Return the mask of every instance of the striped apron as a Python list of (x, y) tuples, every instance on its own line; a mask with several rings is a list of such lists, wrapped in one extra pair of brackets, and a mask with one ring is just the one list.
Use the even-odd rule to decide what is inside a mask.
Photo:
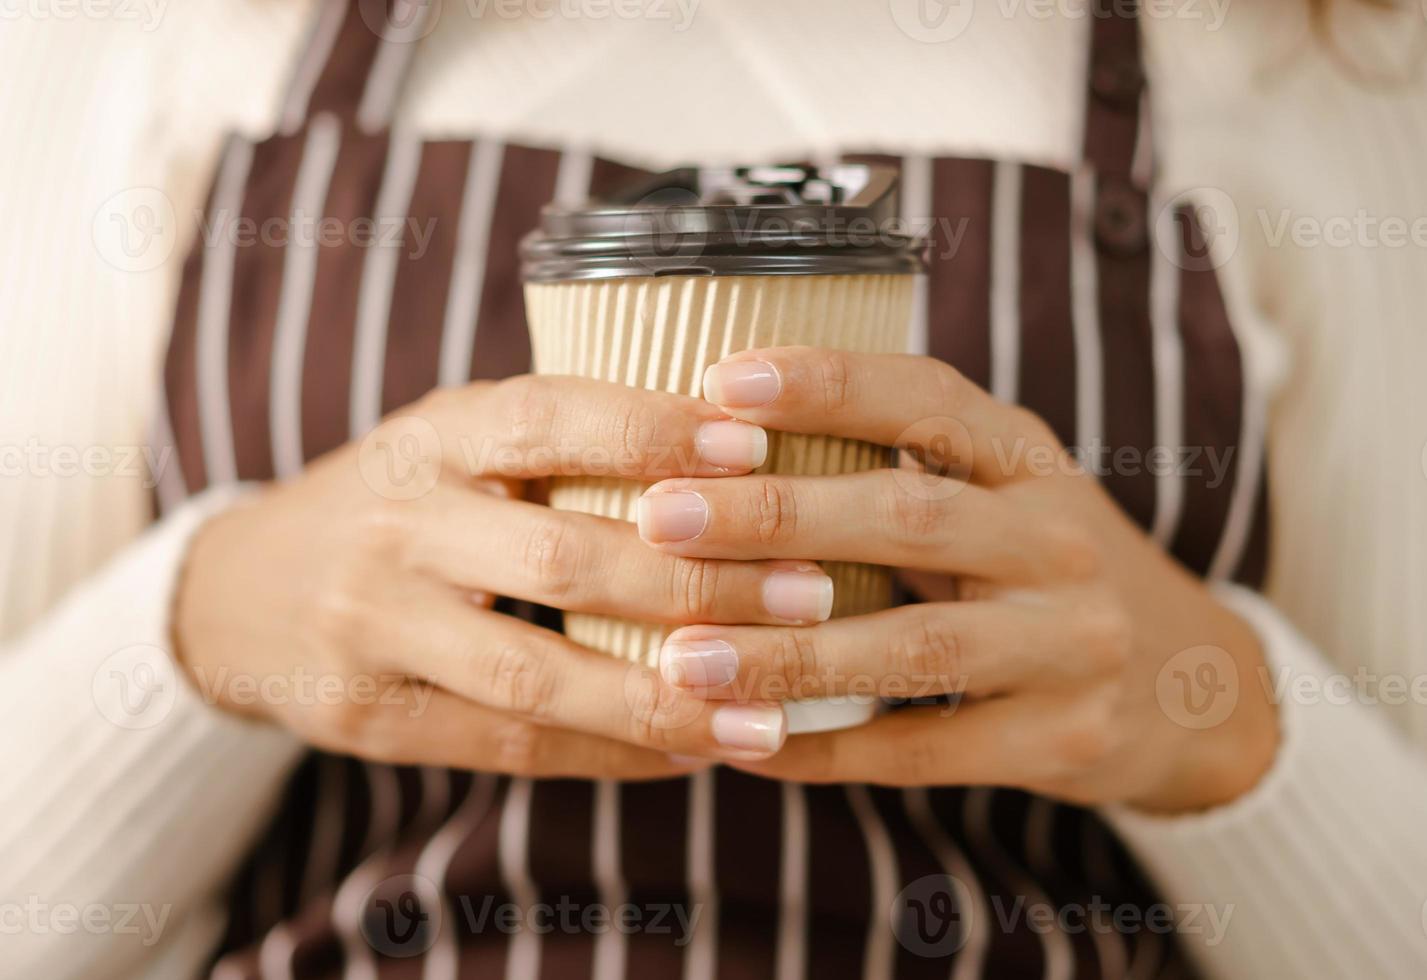
[[(1093, 812), (1015, 791), (981, 788), (892, 789), (865, 785), (809, 786), (763, 780), (725, 769), (654, 783), (513, 779), (485, 773), (382, 765), (314, 750), (293, 775), (278, 813), (232, 885), (228, 934), (214, 961), (215, 977), (800, 978), (1189, 976), (1182, 956), (1165, 928), (1096, 929), (1087, 917), (1095, 902), (1144, 921), (1157, 899), (1124, 850)], [(352, 234), (242, 243), (222, 234), (197, 243), (185, 266), (164, 373), (164, 424), (181, 466), (159, 490), (160, 511), (213, 484), (292, 478), (308, 460), (364, 433), (382, 416), (437, 386), (524, 373), (530, 360), (515, 247), (546, 201), (603, 193), (640, 171), (567, 148), (472, 140), (424, 141), (389, 120), (413, 43), (395, 43), (396, 23), (369, 25), (372, 4), (329, 0), (320, 7), (275, 136), (227, 142), (205, 209), (210, 229), (240, 219), (323, 222)], [(1161, 206), (1147, 189), (1142, 76), (1134, 17), (1096, 16), (1092, 33), (1084, 161), (1068, 173), (1008, 160), (878, 156), (902, 168), (904, 216), (936, 229), (930, 273), (916, 307), (915, 344), (1002, 397), (1028, 405), (1105, 469), (1100, 475), (1117, 502), (1185, 565), (1203, 577), (1259, 581), (1267, 554), (1261, 398), (1246, 382), (1238, 344), (1192, 215), (1177, 213), (1173, 247), (1151, 248), (1147, 217)], [(558, 612), (504, 601), (497, 608), (558, 628)], [(1154, 467), (1155, 451), (1186, 466)], [(396, 234), (406, 247), (372, 245)]]

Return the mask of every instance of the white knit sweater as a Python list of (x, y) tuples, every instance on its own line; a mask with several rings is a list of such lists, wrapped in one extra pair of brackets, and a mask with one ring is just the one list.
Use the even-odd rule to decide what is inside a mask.
[[(193, 222), (224, 131), (270, 132), (312, 0), (148, 0), (110, 4), (32, 0), (0, 5), (0, 758), (0, 977), (189, 977), (204, 962), (222, 927), (219, 891), (266, 815), (300, 747), (287, 734), (225, 717), (178, 683), (163, 657), (171, 590), (190, 530), (241, 491), (208, 493), (146, 533), (148, 490), (142, 462), (178, 273)], [(1222, 943), (1190, 930), (1183, 935), (1209, 974), (1225, 977), (1421, 977), (1427, 963), (1427, 445), (1427, 88), (1421, 70), (1390, 86), (1359, 76), (1390, 73), (1407, 62), (1427, 24), (1416, 0), (1386, 13), (1338, 0), (1332, 47), (1311, 41), (1299, 0), (1239, 5), (1191, 0), (1144, 20), (1162, 187), (1230, 203), (1240, 232), (1223, 277), (1236, 322), (1247, 331), (1250, 381), (1273, 392), (1270, 446), (1275, 529), (1268, 600), (1231, 590), (1223, 594), (1263, 632), (1276, 678), (1301, 677), (1281, 704), (1285, 739), (1274, 769), (1248, 796), (1210, 813), (1171, 819), (1111, 814), (1172, 902), (1233, 908)], [(966, 0), (970, 21), (949, 40), (918, 24), (915, 2), (688, 0), (658, 4), (668, 19), (502, 17), (514, 5), (448, 0), (406, 92), (403, 122), (429, 134), (489, 131), (515, 139), (572, 141), (653, 166), (693, 158), (816, 156), (848, 144), (904, 152), (1001, 155), (1067, 167), (1079, 146), (1086, 20), (1077, 1)], [(625, 5), (526, 3), (524, 10), (619, 11)]]

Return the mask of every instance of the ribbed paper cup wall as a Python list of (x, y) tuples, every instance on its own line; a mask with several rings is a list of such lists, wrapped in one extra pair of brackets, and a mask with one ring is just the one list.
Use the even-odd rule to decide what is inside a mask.
[[(865, 352), (903, 352), (915, 283), (913, 275), (673, 276), (526, 284), (525, 294), (536, 372), (549, 375), (574, 375), (700, 397), (704, 369), (732, 352), (759, 347), (805, 345)], [(768, 461), (758, 472), (812, 475), (838, 474), (888, 466), (891, 454), (885, 448), (839, 438), (770, 432)], [(653, 665), (660, 645), (672, 627), (585, 614), (566, 614), (566, 632), (574, 641), (625, 659)], [(636, 501), (649, 484), (610, 477), (578, 477), (551, 481), (552, 507), (634, 521)], [(823, 563), (834, 584), (834, 616), (858, 615), (890, 604), (891, 577), (885, 568), (849, 563)]]

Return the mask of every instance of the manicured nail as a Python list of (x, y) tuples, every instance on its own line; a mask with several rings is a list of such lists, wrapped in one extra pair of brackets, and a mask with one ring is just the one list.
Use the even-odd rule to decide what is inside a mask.
[(762, 593), (765, 609), (773, 616), (790, 622), (822, 622), (830, 616), (833, 602), (833, 582), (828, 576), (820, 572), (774, 571), (763, 582)]
[(768, 756), (781, 748), (786, 734), (786, 721), (782, 708), (775, 706), (730, 705), (718, 708), (712, 716), (712, 732), (718, 743), (728, 749)]
[(644, 494), (637, 502), (636, 519), (640, 535), (646, 542), (657, 543), (686, 541), (700, 535), (708, 523), (708, 505), (701, 495), (690, 491), (668, 491)]
[(661, 674), (668, 683), (681, 687), (711, 688), (726, 685), (736, 677), (738, 665), (737, 653), (731, 645), (721, 640), (692, 640), (680, 641), (671, 639), (665, 642), (660, 652), (659, 662)]
[(699, 456), (706, 462), (719, 466), (753, 469), (764, 464), (768, 453), (768, 440), (766, 432), (759, 426), (732, 420), (720, 420), (705, 423), (700, 426), (696, 438), (696, 445)]
[(706, 400), (717, 405), (731, 407), (751, 407), (765, 405), (777, 398), (781, 389), (781, 379), (773, 365), (762, 361), (737, 360), (716, 363), (706, 370), (703, 380), (703, 389)]

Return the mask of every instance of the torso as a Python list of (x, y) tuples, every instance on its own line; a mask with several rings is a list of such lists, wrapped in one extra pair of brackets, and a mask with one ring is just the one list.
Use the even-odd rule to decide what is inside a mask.
[[(1023, 915), (1007, 928), (1001, 919), (1040, 901), (1061, 909), (1094, 899), (1143, 910), (1155, 897), (1094, 813), (1019, 793), (982, 788), (897, 791), (870, 786), (812, 787), (767, 782), (727, 770), (653, 784), (540, 781), (371, 764), (314, 751), (294, 777), (280, 813), (236, 884), (222, 970), (242, 975), (352, 975), (557, 977), (734, 976), (1052, 976), (1185, 974), (1170, 936), (1034, 930)], [(432, 233), (425, 250), (263, 245), (195, 250), (186, 270), (165, 373), (168, 407), (187, 493), (218, 481), (281, 479), (435, 385), (524, 372), (529, 356), (513, 245), (551, 197), (596, 194), (631, 175), (630, 167), (567, 147), (481, 138), (431, 142), (356, 118), (379, 45), (352, 8), (335, 0), (332, 60), (292, 115), (293, 129), (255, 145), (235, 139), (225, 152), (208, 211), (261, 217), (302, 212), (340, 218), (409, 218)], [(1194, 228), (1181, 222), (1187, 250), (1166, 252), (1149, 244), (1148, 200), (1135, 175), (1138, 87), (1121, 72), (1093, 72), (1087, 161), (1067, 172), (1020, 161), (900, 155), (908, 217), (944, 219), (932, 267), (916, 327), (917, 345), (996, 392), (1042, 413), (1065, 439), (1109, 467), (1104, 483), (1129, 514), (1197, 574), (1257, 582), (1266, 554), (1261, 412), (1212, 271), (1193, 257)], [(560, 929), (561, 900), (576, 911), (632, 903), (651, 927), (634, 933)], [(502, 903), (554, 905), (554, 932), (497, 929)], [(1098, 33), (1096, 63), (1135, 64), (1134, 24)], [(407, 933), (404, 909), (444, 926)], [(557, 613), (510, 606), (508, 611), (557, 625)], [(944, 924), (939, 943), (915, 938), (927, 922)], [(679, 942), (679, 914), (697, 917), (688, 943)], [(1158, 446), (1189, 469), (1164, 474)], [(911, 928), (895, 935), (887, 923), (894, 905)]]

